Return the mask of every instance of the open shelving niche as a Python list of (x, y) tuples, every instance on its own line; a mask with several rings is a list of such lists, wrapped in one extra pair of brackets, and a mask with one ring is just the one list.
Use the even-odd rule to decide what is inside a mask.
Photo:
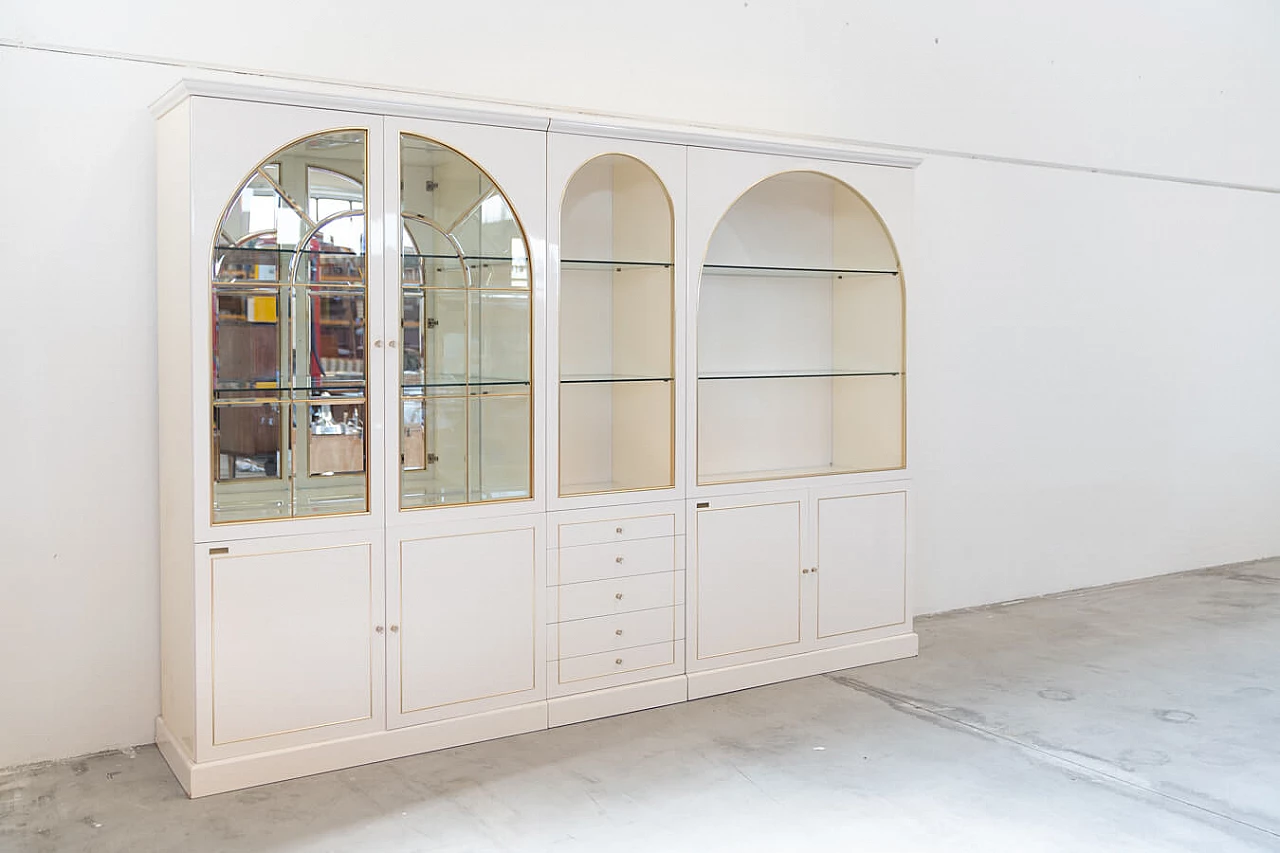
[(876, 213), (858, 193), (834, 178), (813, 172), (788, 172), (768, 178), (744, 193), (723, 216), (711, 239), (701, 272), (697, 321), (697, 483), (703, 485), (897, 469), (905, 465), (904, 431), (903, 292), (899, 264), (892, 241)]
[(675, 478), (673, 300), (674, 296), (673, 217), (670, 198), (659, 177), (641, 161), (624, 154), (606, 154), (590, 160), (575, 173), (568, 184), (561, 209), (559, 284), (559, 495), (565, 496), (671, 488)]

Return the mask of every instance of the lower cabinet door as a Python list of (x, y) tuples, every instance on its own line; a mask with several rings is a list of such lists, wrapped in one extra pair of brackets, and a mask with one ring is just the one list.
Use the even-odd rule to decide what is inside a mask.
[(209, 650), (201, 656), (208, 673), (207, 725), (199, 747), (202, 759), (295, 745), (383, 729), (383, 588), (382, 543), (324, 535), (229, 543), (215, 547), (203, 546), (209, 569), (208, 584), (199, 584), (198, 612), (207, 612), (209, 629), (200, 642)]
[(545, 584), (541, 516), (509, 521), (499, 529), (493, 521), (463, 527), (463, 531), (416, 537), (402, 534), (389, 544), (397, 548), (388, 580), (388, 650), (389, 724), (399, 727), (545, 699), (541, 661), (545, 632), (542, 600)]
[(830, 497), (819, 497), (817, 501), (817, 638), (821, 640), (839, 635), (903, 624), (906, 619), (906, 492), (896, 491), (885, 493)]
[(732, 499), (700, 501), (690, 524), (693, 579), (689, 599), (692, 652), (689, 659), (689, 670), (706, 669), (795, 653), (801, 641), (801, 586), (802, 534), (807, 514), (807, 495), (800, 493), (777, 493), (749, 502)]

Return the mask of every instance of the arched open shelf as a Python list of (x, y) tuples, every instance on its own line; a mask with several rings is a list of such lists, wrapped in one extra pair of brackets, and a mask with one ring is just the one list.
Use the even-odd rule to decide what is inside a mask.
[(561, 208), (559, 290), (559, 495), (568, 496), (667, 488), (674, 486), (674, 239), (671, 200), (660, 179), (645, 163), (624, 154), (605, 154), (588, 161), (569, 180)]
[(892, 240), (876, 212), (857, 192), (831, 176), (808, 171), (780, 173), (757, 184), (741, 196), (724, 215), (711, 238), (700, 278), (697, 321), (697, 483), (703, 485), (902, 468), (905, 463), (903, 420), (904, 380), (903, 349), (904, 305), (901, 273)]

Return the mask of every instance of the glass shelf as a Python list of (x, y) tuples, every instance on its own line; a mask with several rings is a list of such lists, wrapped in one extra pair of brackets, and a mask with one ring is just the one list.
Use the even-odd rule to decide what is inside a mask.
[(702, 269), (704, 275), (748, 277), (811, 278), (822, 278), (829, 277), (883, 275), (896, 276), (900, 274), (897, 270), (885, 269), (880, 270), (866, 269), (783, 267), (712, 264), (705, 264)]
[(672, 377), (638, 376), (632, 375), (597, 374), (599, 375), (577, 375), (561, 376), (560, 384), (600, 384), (623, 383), (664, 383), (674, 381)]
[(636, 269), (669, 269), (674, 265), (669, 261), (629, 261), (607, 260), (569, 259), (565, 259), (560, 262), (561, 270), (598, 270), (612, 267), (615, 272)]
[(725, 373), (697, 377), (699, 381), (740, 380), (760, 380), (806, 378), (868, 377), (901, 376), (901, 371), (794, 371), (792, 372), (762, 373)]
[(468, 381), (462, 378), (444, 378), (439, 381), (424, 383), (406, 384), (402, 385), (402, 393), (406, 396), (418, 397), (427, 393), (428, 389), (478, 387), (516, 387), (527, 388), (532, 383), (527, 379), (484, 379)]

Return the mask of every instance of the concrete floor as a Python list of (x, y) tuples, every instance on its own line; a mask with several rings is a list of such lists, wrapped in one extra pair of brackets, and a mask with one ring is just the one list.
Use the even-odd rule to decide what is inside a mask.
[(700, 851), (1050, 851), (1280, 851), (1280, 559), (920, 619), (920, 658), (760, 688), (697, 702), (188, 802), (152, 746), (0, 774), (0, 851), (271, 851)]

